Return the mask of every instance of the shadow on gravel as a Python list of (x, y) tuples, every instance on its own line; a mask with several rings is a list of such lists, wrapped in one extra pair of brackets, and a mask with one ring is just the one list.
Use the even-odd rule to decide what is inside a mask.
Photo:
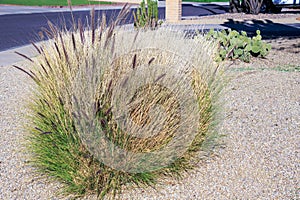
[(290, 46), (291, 48), (289, 51), (296, 54), (300, 53), (300, 43), (296, 44), (294, 44)]
[(239, 31), (243, 31), (242, 30), (247, 32), (249, 36), (252, 36), (256, 34), (256, 30), (260, 30), (261, 34), (264, 39), (273, 39), (281, 37), (300, 37), (300, 23), (292, 24), (287, 25), (279, 23), (274, 23), (273, 21), (269, 20), (251, 20), (237, 21), (233, 19), (228, 19), (228, 21), (221, 25), (231, 29)]
[(273, 44), (271, 48), (279, 51), (284, 51), (289, 53), (298, 54), (300, 53), (300, 37), (282, 37), (284, 38), (277, 39), (274, 46)]

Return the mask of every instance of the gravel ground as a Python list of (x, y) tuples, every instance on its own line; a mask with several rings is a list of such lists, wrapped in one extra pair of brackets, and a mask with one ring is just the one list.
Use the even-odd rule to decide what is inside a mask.
[[(126, 191), (120, 199), (300, 199), (300, 156), (299, 152), (300, 142), (300, 60), (299, 55), (300, 43), (299, 39), (280, 39), (268, 41), (275, 47), (266, 60), (254, 59), (252, 64), (236, 62), (231, 65), (229, 72), (234, 77), (224, 92), (224, 114), (225, 118), (220, 127), (220, 132), (227, 135), (223, 138), (224, 148), (217, 148), (215, 155), (199, 163), (196, 170), (188, 175), (181, 181), (167, 180), (154, 191), (150, 189)], [(26, 114), (25, 101), (30, 95), (30, 87), (33, 83), (21, 72), (9, 67), (1, 67), (0, 73), (0, 199), (61, 199), (53, 194), (59, 188), (59, 184), (50, 182), (47, 178), (35, 175), (32, 167), (28, 166), (28, 156), (24, 146), (26, 133), (22, 131), (22, 124), (26, 123), (24, 116)], [(87, 197), (88, 200), (94, 197)]]
[(25, 138), (27, 134), (22, 130), (23, 126), (26, 122), (25, 116), (26, 112), (26, 100), (30, 95), (30, 86), (33, 85), (31, 80), (21, 72), (11, 67), (1, 67), (0, 70), (0, 144), (0, 199), (6, 200), (17, 199), (15, 200), (24, 199), (50, 199), (54, 192), (57, 188), (59, 184), (47, 183), (47, 179), (42, 179), (40, 175), (36, 176), (34, 173), (33, 168), (28, 165), (28, 153), (25, 148), (26, 142)]

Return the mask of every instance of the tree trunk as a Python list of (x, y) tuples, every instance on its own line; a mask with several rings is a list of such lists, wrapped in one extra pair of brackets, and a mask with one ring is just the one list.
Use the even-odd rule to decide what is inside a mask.
[(241, 12), (241, 8), (240, 1), (238, 0), (230, 0), (230, 10), (228, 10), (232, 13), (236, 13)]
[(274, 5), (272, 0), (262, 0), (262, 2), (259, 0), (241, 0), (241, 3), (240, 0), (230, 0), (230, 7), (229, 12), (234, 13), (244, 12), (249, 14), (249, 13), (253, 14), (264, 13), (279, 13), (281, 10), (281, 8), (279, 8)]
[(241, 7), (242, 12), (249, 14), (267, 13), (279, 13), (281, 10), (281, 8), (279, 8), (274, 5), (272, 0), (242, 0)]

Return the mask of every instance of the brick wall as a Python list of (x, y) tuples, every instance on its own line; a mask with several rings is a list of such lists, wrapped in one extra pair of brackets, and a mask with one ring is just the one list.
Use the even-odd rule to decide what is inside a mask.
[(182, 0), (166, 0), (166, 21), (170, 23), (175, 23), (180, 21), (181, 20), (182, 10)]

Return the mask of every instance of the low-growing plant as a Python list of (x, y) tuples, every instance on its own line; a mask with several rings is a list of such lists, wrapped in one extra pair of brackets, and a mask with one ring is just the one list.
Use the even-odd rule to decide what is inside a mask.
[(154, 29), (161, 25), (162, 21), (159, 21), (158, 16), (158, 1), (156, 0), (146, 0), (147, 4), (146, 6), (145, 0), (144, 0), (139, 4), (141, 5), (137, 8), (136, 12), (133, 12), (134, 20), (134, 26), (137, 28), (147, 28)]
[(30, 116), (31, 122), (28, 126), (29, 136), (29, 146), (32, 153), (32, 164), (42, 172), (63, 183), (63, 192), (78, 197), (88, 194), (96, 194), (99, 199), (109, 194), (114, 197), (127, 187), (155, 186), (158, 181), (168, 176), (179, 177), (186, 171), (193, 168), (198, 160), (200, 151), (206, 152), (214, 143), (212, 139), (216, 136), (215, 126), (217, 121), (216, 112), (218, 96), (223, 86), (223, 70), (215, 64), (210, 56), (215, 50), (215, 46), (204, 38), (193, 40), (187, 39), (183, 32), (164, 29), (153, 31), (128, 31), (116, 25), (129, 13), (129, 8), (125, 6), (120, 13), (116, 21), (107, 27), (105, 21), (97, 25), (92, 10), (90, 25), (86, 30), (79, 19), (73, 30), (61, 30), (49, 22), (49, 29), (45, 29), (45, 34), (52, 39), (39, 46), (33, 44), (39, 54), (34, 60), (25, 56), (32, 64), (30, 70), (15, 66), (30, 76), (37, 86), (33, 92), (34, 96), (30, 104)]
[(207, 39), (216, 41), (218, 43), (219, 47), (218, 53), (216, 57), (216, 61), (222, 61), (226, 59), (239, 59), (245, 62), (250, 62), (251, 56), (258, 57), (263, 57), (267, 56), (271, 48), (271, 45), (266, 43), (262, 41), (262, 37), (259, 30), (255, 31), (257, 35), (252, 37), (248, 37), (245, 31), (238, 32), (234, 30), (226, 30), (218, 31), (210, 30), (206, 36)]

